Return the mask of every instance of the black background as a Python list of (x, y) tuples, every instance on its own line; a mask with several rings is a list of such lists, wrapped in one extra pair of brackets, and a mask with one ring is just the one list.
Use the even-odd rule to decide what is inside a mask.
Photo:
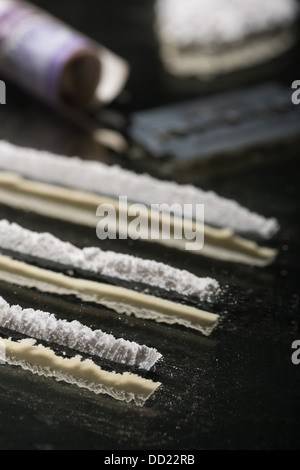
[[(279, 256), (273, 264), (265, 269), (219, 262), (140, 243), (124, 242), (107, 242), (104, 247), (163, 261), (200, 275), (216, 277), (224, 289), (215, 304), (200, 306), (221, 314), (222, 322), (209, 339), (183, 328), (165, 326), (128, 317), (124, 318), (91, 304), (81, 304), (75, 298), (52, 296), (0, 282), (0, 293), (8, 302), (50, 311), (64, 318), (76, 318), (87, 324), (157, 348), (165, 358), (146, 376), (162, 382), (162, 388), (141, 408), (47, 379), (31, 375), (23, 370), (4, 366), (0, 367), (0, 448), (4, 450), (22, 449), (45, 450), (122, 450), (299, 449), (300, 411), (300, 367), (291, 363), (292, 341), (300, 339), (299, 322), (299, 142), (292, 142), (271, 150), (259, 149), (243, 160), (243, 164), (229, 170), (225, 161), (217, 171), (193, 173), (193, 182), (205, 189), (211, 189), (226, 197), (233, 198), (253, 211), (279, 219), (281, 230), (267, 245), (279, 249)], [(131, 112), (191, 97), (275, 78), (283, 80), (288, 85), (300, 77), (298, 73), (299, 50), (270, 66), (231, 76), (203, 86), (171, 80), (164, 71), (159, 59), (158, 46), (153, 27), (153, 1), (130, 0), (51, 2), (41, 0), (34, 2), (121, 55), (131, 63), (131, 75), (124, 94), (110, 107), (128, 118)], [(7, 104), (0, 109), (0, 137), (25, 145), (96, 158), (87, 139), (61, 117), (8, 83), (7, 90)], [(0, 215), (34, 230), (48, 230), (60, 237), (82, 246), (99, 244), (95, 231), (16, 211), (0, 205)], [(123, 160), (122, 164), (132, 168), (133, 162)], [(115, 364), (102, 364), (113, 369)], [(101, 160), (109, 157), (101, 154)]]

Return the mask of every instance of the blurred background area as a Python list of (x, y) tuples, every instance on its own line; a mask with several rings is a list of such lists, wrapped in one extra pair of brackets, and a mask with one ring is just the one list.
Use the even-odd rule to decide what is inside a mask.
[[(193, 79), (176, 78), (166, 70), (160, 54), (160, 39), (157, 33), (156, 23), (157, 17), (157, 0), (129, 0), (123, 1), (117, 0), (105, 1), (85, 0), (74, 0), (71, 5), (55, 0), (50, 2), (46, 0), (34, 0), (32, 3), (48, 11), (65, 22), (118, 54), (129, 62), (131, 69), (129, 81), (126, 88), (130, 94), (130, 108), (136, 110), (140, 108), (144, 109), (179, 99), (183, 99), (239, 86), (277, 77), (289, 84), (295, 79), (295, 67), (298, 67), (300, 57), (299, 38), (284, 54), (274, 55), (273, 59), (252, 67), (246, 68), (238, 73), (225, 74), (212, 80), (204, 81)], [(296, 31), (300, 23), (298, 19), (293, 26)]]
[[(75, 0), (70, 3), (58, 1), (34, 0), (32, 4), (39, 6), (67, 24), (113, 51), (128, 61), (131, 71), (126, 87), (117, 99), (109, 105), (109, 109), (117, 110), (121, 115), (113, 121), (107, 113), (104, 124), (121, 126), (131, 113), (138, 111), (200, 97), (257, 83), (271, 79), (278, 79), (290, 86), (291, 82), (297, 78), (297, 69), (300, 62), (299, 39), (282, 54), (258, 65), (248, 67), (206, 80), (188, 76), (176, 76), (167, 69), (161, 55), (161, 44), (157, 31), (156, 0), (125, 0), (98, 1), (92, 0)], [(35, 147), (52, 145), (51, 150), (69, 153), (60, 146), (65, 134), (67, 142), (74, 129), (68, 122), (64, 123), (51, 111), (10, 83), (7, 90), (7, 106), (0, 109), (0, 137), (10, 136), (25, 145), (33, 144), (29, 128), (45, 125), (45, 132), (35, 133)], [(47, 138), (47, 126), (57, 120), (59, 120), (57, 140), (57, 144)], [(85, 145), (78, 145), (78, 152), (84, 152)], [(22, 130), (21, 119), (25, 113), (26, 117)], [(18, 138), (14, 131), (18, 127)], [(68, 150), (72, 153), (73, 149)]]

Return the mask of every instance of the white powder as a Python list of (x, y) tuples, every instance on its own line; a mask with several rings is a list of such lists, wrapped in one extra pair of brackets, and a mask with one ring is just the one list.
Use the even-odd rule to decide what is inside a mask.
[(191, 185), (181, 185), (175, 182), (158, 180), (147, 174), (138, 175), (131, 171), (123, 169), (116, 165), (109, 166), (99, 162), (83, 160), (77, 157), (69, 157), (54, 155), (48, 152), (18, 147), (4, 141), (0, 141), (0, 169), (18, 173), (28, 178), (42, 182), (54, 184), (113, 197), (126, 196), (129, 201), (142, 203), (147, 205), (156, 204), (166, 204), (170, 207), (174, 204), (181, 208), (179, 216), (183, 216), (184, 204), (190, 204), (195, 210), (198, 204), (204, 204), (205, 218), (205, 223), (220, 227), (229, 227), (240, 233), (257, 235), (266, 238), (271, 238), (278, 229), (278, 222), (273, 218), (268, 219), (241, 206), (238, 202), (221, 197), (212, 191), (204, 191)]
[(298, 3), (294, 0), (180, 0), (156, 0), (156, 10), (161, 37), (166, 41), (175, 43), (183, 47), (197, 46), (208, 47), (220, 44), (228, 45), (239, 43), (254, 34), (259, 34), (275, 30), (276, 28), (285, 27), (295, 21), (298, 11)]
[(52, 314), (38, 310), (28, 309), (22, 309), (19, 305), (11, 306), (0, 296), (0, 326), (32, 337), (38, 339), (56, 343), (63, 346), (88, 354), (108, 359), (116, 362), (149, 370), (162, 356), (155, 349), (126, 340), (122, 338), (117, 339), (112, 335), (105, 333), (100, 330), (93, 330), (86, 326), (75, 320), (71, 322), (64, 320), (59, 320)]
[(159, 262), (143, 259), (129, 255), (122, 254), (110, 251), (104, 251), (96, 247), (80, 249), (68, 242), (64, 242), (49, 233), (39, 233), (28, 230), (15, 223), (10, 223), (6, 220), (0, 220), (0, 247), (32, 256), (83, 269), (113, 278), (137, 282), (175, 292), (187, 296), (194, 296), (203, 301), (210, 301), (216, 294), (219, 289), (219, 284), (216, 280), (209, 278), (200, 278), (184, 270), (180, 270)]

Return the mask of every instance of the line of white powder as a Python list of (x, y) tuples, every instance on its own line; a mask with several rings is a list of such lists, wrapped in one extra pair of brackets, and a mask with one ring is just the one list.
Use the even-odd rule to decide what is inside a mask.
[[(211, 191), (204, 191), (192, 185), (182, 185), (175, 182), (158, 180), (147, 174), (138, 175), (131, 171), (122, 168), (116, 165), (110, 166), (100, 162), (83, 160), (78, 157), (68, 157), (56, 155), (48, 152), (27, 148), (19, 147), (5, 141), (0, 141), (0, 169), (17, 173), (25, 177), (38, 181), (118, 198), (126, 195), (129, 201), (142, 203), (149, 206), (153, 204), (167, 204), (170, 208), (173, 204), (180, 207), (180, 216), (182, 216), (185, 204), (190, 204), (195, 210), (198, 204), (204, 204), (205, 218), (205, 223), (219, 227), (229, 227), (240, 233), (257, 235), (266, 238), (272, 237), (278, 229), (278, 222), (273, 218), (268, 219), (243, 207), (236, 201), (224, 198)], [(196, 219), (196, 209), (194, 215)]]
[(122, 338), (117, 339), (112, 335), (105, 333), (100, 330), (94, 330), (82, 324), (76, 320), (70, 322), (58, 319), (52, 314), (38, 310), (28, 309), (23, 309), (18, 305), (11, 306), (0, 296), (0, 326), (23, 334), (38, 339), (58, 344), (83, 353), (108, 359), (112, 361), (146, 370), (150, 370), (153, 366), (162, 356), (157, 350), (137, 343), (128, 341)]
[(49, 233), (39, 233), (28, 230), (15, 223), (10, 223), (6, 220), (0, 220), (0, 247), (27, 255), (49, 260), (62, 264), (100, 274), (108, 277), (141, 283), (152, 286), (161, 288), (167, 291), (173, 291), (183, 295), (196, 297), (202, 301), (211, 301), (219, 289), (219, 283), (211, 278), (200, 278), (187, 271), (174, 268), (162, 263), (110, 251), (104, 251), (96, 247), (85, 248), (81, 249), (68, 242), (62, 241)]

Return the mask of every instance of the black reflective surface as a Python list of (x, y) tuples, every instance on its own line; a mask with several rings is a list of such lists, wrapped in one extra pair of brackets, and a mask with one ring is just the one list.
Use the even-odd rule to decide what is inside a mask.
[[(281, 228), (278, 234), (266, 244), (279, 250), (278, 258), (270, 267), (260, 268), (222, 262), (165, 249), (157, 245), (128, 241), (106, 241), (103, 247), (162, 261), (202, 276), (212, 276), (219, 280), (223, 288), (221, 295), (214, 304), (201, 306), (221, 315), (222, 319), (219, 327), (209, 338), (180, 327), (162, 325), (116, 314), (93, 304), (80, 303), (76, 298), (56, 296), (0, 282), (0, 294), (9, 302), (53, 312), (60, 317), (70, 319), (75, 318), (93, 327), (155, 347), (163, 354), (164, 360), (145, 376), (162, 382), (162, 386), (143, 408), (121, 402), (46, 378), (35, 376), (21, 369), (5, 366), (0, 366), (0, 448), (4, 450), (24, 449), (43, 450), (119, 450), (158, 449), (179, 450), (226, 449), (299, 449), (300, 404), (300, 366), (292, 363), (292, 341), (300, 340), (299, 317), (299, 222), (300, 183), (299, 172), (299, 141), (293, 140), (272, 148), (260, 148), (232, 163), (221, 162), (219, 167), (207, 171), (175, 176), (179, 180), (190, 180), (204, 189), (211, 189), (224, 196), (235, 199), (253, 211), (279, 219)], [(125, 94), (110, 107), (128, 119), (132, 112), (201, 95), (205, 93), (262, 81), (269, 78), (282, 79), (287, 85), (300, 77), (297, 66), (300, 55), (295, 51), (279, 65), (241, 74), (198, 89), (177, 83), (171, 85), (160, 64), (157, 45), (153, 29), (153, 1), (115, 0), (98, 5), (97, 1), (49, 2), (43, 0), (34, 2), (101, 42), (129, 60), (133, 70)], [(8, 84), (8, 103), (0, 109), (0, 137), (20, 144), (107, 161), (114, 161), (138, 171), (144, 170), (146, 164), (115, 155), (95, 147), (86, 134), (46, 107)], [(57, 236), (81, 246), (100, 245), (94, 230), (7, 208), (0, 203), (0, 217), (13, 221), (33, 230), (50, 231)], [(99, 361), (103, 367), (122, 371), (121, 367)], [(149, 165), (148, 170), (160, 177), (159, 166)], [(1, 335), (11, 334), (1, 329)]]

